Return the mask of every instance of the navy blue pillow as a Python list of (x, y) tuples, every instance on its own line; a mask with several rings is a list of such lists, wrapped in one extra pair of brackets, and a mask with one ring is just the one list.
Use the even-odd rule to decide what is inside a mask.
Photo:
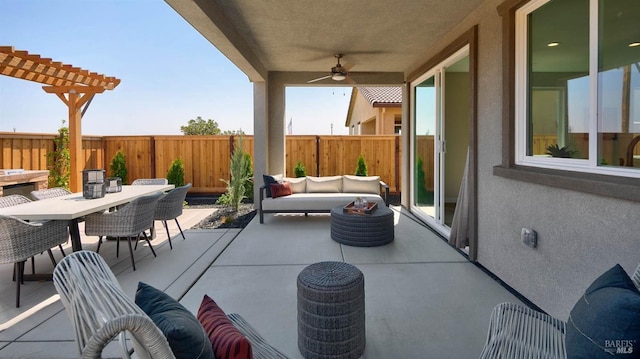
[(611, 358), (613, 354), (617, 358), (640, 358), (640, 294), (624, 269), (618, 264), (606, 272), (593, 282), (573, 308), (567, 323), (565, 341), (568, 359), (587, 358), (592, 359)]
[(268, 198), (272, 197), (272, 193), (270, 187), (271, 184), (278, 183), (282, 182), (284, 178), (282, 174), (279, 174), (275, 175), (263, 175), (263, 180), (266, 187), (266, 194)]
[(211, 343), (201, 324), (194, 315), (178, 302), (163, 292), (143, 282), (139, 282), (135, 298), (135, 303), (149, 316), (166, 337), (174, 355), (178, 359), (190, 359), (194, 358), (203, 359), (214, 359), (214, 356)]

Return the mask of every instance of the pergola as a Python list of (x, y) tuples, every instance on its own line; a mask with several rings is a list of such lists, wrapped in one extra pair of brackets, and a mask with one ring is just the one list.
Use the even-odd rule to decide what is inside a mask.
[(0, 46), (0, 74), (12, 77), (42, 83), (44, 92), (56, 94), (68, 107), (69, 138), (70, 142), (70, 187), (72, 191), (80, 191), (82, 181), (81, 172), (84, 168), (81, 155), (82, 145), (81, 119), (94, 95), (108, 90), (112, 90), (120, 83), (120, 79), (103, 75), (49, 59), (36, 54), (30, 54), (26, 51), (16, 50), (10, 46)]

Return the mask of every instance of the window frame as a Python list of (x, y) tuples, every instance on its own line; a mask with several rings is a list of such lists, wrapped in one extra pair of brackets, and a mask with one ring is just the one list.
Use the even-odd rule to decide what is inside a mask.
[(640, 178), (640, 170), (627, 167), (607, 166), (599, 166), (597, 162), (598, 154), (598, 97), (599, 74), (598, 67), (598, 50), (599, 46), (598, 29), (598, 0), (590, 0), (589, 11), (589, 93), (589, 151), (587, 159), (553, 158), (527, 155), (528, 133), (528, 105), (530, 87), (528, 82), (529, 64), (528, 48), (529, 32), (528, 15), (529, 15), (552, 0), (532, 0), (516, 10), (515, 19), (516, 32), (515, 43), (515, 127), (516, 134), (515, 143), (515, 163), (519, 165), (556, 169), (566, 169), (581, 172), (604, 174)]
[[(577, 169), (564, 165), (567, 159), (556, 159), (562, 165), (556, 166), (545, 166), (517, 163), (516, 158), (516, 31), (516, 14), (519, 9), (528, 4), (538, 0), (506, 0), (497, 7), (498, 14), (502, 17), (502, 80), (503, 96), (502, 119), (502, 155), (501, 164), (493, 167), (493, 175), (514, 180), (575, 191), (636, 202), (640, 202), (640, 179), (618, 173), (586, 171), (581, 167)], [(590, 72), (594, 67), (597, 73), (597, 58), (592, 51), (597, 55), (597, 48), (590, 48)], [(590, 35), (597, 30), (597, 26), (591, 26)], [(597, 87), (592, 84), (591, 91), (597, 91)], [(590, 146), (598, 146), (591, 141)], [(591, 2), (591, 11), (595, 2)]]

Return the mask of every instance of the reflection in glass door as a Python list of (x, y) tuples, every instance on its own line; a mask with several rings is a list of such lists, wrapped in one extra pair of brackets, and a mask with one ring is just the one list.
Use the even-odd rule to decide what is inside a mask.
[(412, 114), (413, 129), (412, 178), (412, 211), (443, 234), (448, 235), (452, 222), (464, 170), (469, 142), (469, 65), (468, 48), (465, 47), (447, 60), (429, 71), (412, 84), (413, 109)]

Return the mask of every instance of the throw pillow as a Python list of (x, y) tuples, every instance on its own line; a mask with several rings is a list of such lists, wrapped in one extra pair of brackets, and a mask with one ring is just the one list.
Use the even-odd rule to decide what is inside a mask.
[(215, 301), (205, 294), (197, 314), (198, 319), (204, 328), (211, 342), (213, 351), (217, 359), (224, 358), (237, 359), (253, 357), (251, 344), (248, 340), (233, 324), (221, 308), (217, 305)]
[(292, 193), (291, 186), (290, 182), (283, 182), (281, 183), (275, 183), (270, 185), (271, 192), (272, 196), (272, 198), (276, 198), (291, 195)]
[(266, 194), (268, 198), (273, 196), (272, 195), (270, 185), (273, 183), (280, 183), (283, 179), (283, 175), (281, 174), (278, 174), (274, 175), (263, 175), (263, 178), (264, 184), (266, 188)]
[(324, 176), (320, 177), (306, 176), (307, 180), (306, 184), (308, 193), (338, 193), (342, 192), (342, 176)]
[(343, 175), (343, 192), (348, 193), (365, 193), (380, 194), (380, 176), (365, 176)]
[(148, 315), (165, 336), (170, 346), (175, 357), (178, 359), (182, 358), (187, 359), (191, 358), (214, 359), (211, 343), (202, 326), (195, 316), (177, 301), (161, 291), (143, 282), (139, 282), (137, 291), (135, 297), (135, 303)]
[(635, 286), (623, 268), (618, 264), (606, 272), (593, 282), (571, 311), (567, 324), (565, 340), (567, 355), (568, 359), (587, 358), (610, 358), (614, 356), (618, 358), (640, 358), (640, 294)]

